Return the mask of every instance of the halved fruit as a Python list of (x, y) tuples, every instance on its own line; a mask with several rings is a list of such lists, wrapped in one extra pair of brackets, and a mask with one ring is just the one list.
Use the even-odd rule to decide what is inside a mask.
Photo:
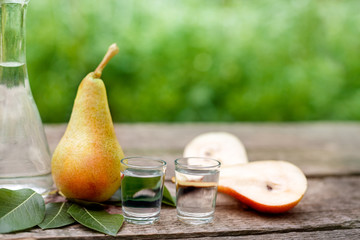
[(243, 144), (237, 137), (232, 134), (225, 132), (210, 132), (199, 135), (189, 142), (185, 148), (183, 156), (186, 157), (204, 157), (216, 159), (222, 163), (222, 167), (226, 167), (248, 162), (246, 151)]
[(231, 195), (250, 207), (260, 212), (275, 213), (279, 213), (287, 211), (296, 206), (305, 194), (307, 187), (307, 179), (301, 170), (297, 167), (289, 162), (268, 160), (269, 161), (258, 161), (236, 166), (232, 166), (231, 168), (221, 168), (218, 191)]

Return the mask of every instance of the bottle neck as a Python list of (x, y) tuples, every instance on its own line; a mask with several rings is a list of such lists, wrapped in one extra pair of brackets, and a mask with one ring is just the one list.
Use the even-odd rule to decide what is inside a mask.
[(12, 62), (21, 63), (25, 64), (26, 60), (25, 49), (25, 24), (26, 12), (28, 0), (0, 0), (0, 63), (6, 63)]

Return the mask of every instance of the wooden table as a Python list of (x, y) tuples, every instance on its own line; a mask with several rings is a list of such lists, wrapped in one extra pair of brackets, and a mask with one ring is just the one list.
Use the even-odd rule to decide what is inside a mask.
[[(235, 123), (231, 124), (128, 124), (116, 125), (117, 136), (127, 156), (136, 155), (159, 156), (168, 162), (167, 177), (167, 186), (173, 189), (172, 183), (168, 180), (174, 175), (173, 160), (182, 155), (184, 147), (192, 138), (201, 133), (212, 131), (226, 131), (237, 135), (243, 142), (247, 150), (250, 161), (272, 159), (290, 161), (302, 169), (308, 178), (308, 190), (302, 201), (294, 208), (287, 213), (276, 215), (261, 214), (246, 208), (237, 201), (226, 195), (219, 194), (216, 208), (215, 221), (211, 224), (196, 226), (187, 225), (177, 220), (175, 209), (166, 206), (162, 208), (160, 221), (151, 226), (140, 226), (124, 223), (116, 238), (139, 239), (187, 239), (191, 238), (204, 239), (354, 239), (360, 239), (360, 123), (322, 123), (270, 124)], [(10, 234), (0, 234), (0, 239), (16, 239), (23, 238), (46, 239), (114, 239), (114, 237), (104, 235), (85, 228), (77, 224), (60, 229), (42, 230), (38, 228), (34, 228), (28, 231)], [(47, 125), (45, 127), (51, 150), (53, 151), (65, 130), (66, 125)]]

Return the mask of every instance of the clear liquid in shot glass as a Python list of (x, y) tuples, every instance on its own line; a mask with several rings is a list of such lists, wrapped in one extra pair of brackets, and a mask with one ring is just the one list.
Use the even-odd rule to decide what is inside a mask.
[(124, 216), (128, 221), (139, 224), (146, 224), (151, 223), (158, 220), (160, 214), (163, 191), (164, 176), (161, 171), (147, 171), (135, 170), (137, 171), (131, 170), (133, 171), (125, 171), (124, 176), (122, 180), (121, 193), (122, 191), (122, 207), (124, 214)]
[[(193, 224), (200, 224), (210, 222), (212, 221), (215, 210), (217, 191), (217, 184), (219, 176), (219, 171), (210, 171), (202, 172), (198, 170), (185, 170), (183, 169), (175, 171), (177, 180), (176, 185), (177, 200), (176, 198), (177, 212), (178, 218), (182, 221)], [(180, 179), (187, 179), (184, 181), (178, 179)]]

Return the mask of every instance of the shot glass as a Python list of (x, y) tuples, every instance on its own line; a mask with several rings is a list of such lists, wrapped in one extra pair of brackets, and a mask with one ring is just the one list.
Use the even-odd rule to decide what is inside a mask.
[(176, 197), (176, 202), (177, 216), (180, 221), (190, 224), (200, 224), (212, 222), (215, 210), (220, 167), (221, 163), (217, 160), (208, 158), (196, 157), (191, 157), (187, 158), (180, 158), (175, 160)]
[(121, 192), (122, 208), (124, 217), (127, 222), (138, 224), (151, 224), (159, 219), (163, 194), (164, 181), (166, 166), (166, 162), (160, 159), (145, 157), (129, 157), (121, 160), (122, 175)]

